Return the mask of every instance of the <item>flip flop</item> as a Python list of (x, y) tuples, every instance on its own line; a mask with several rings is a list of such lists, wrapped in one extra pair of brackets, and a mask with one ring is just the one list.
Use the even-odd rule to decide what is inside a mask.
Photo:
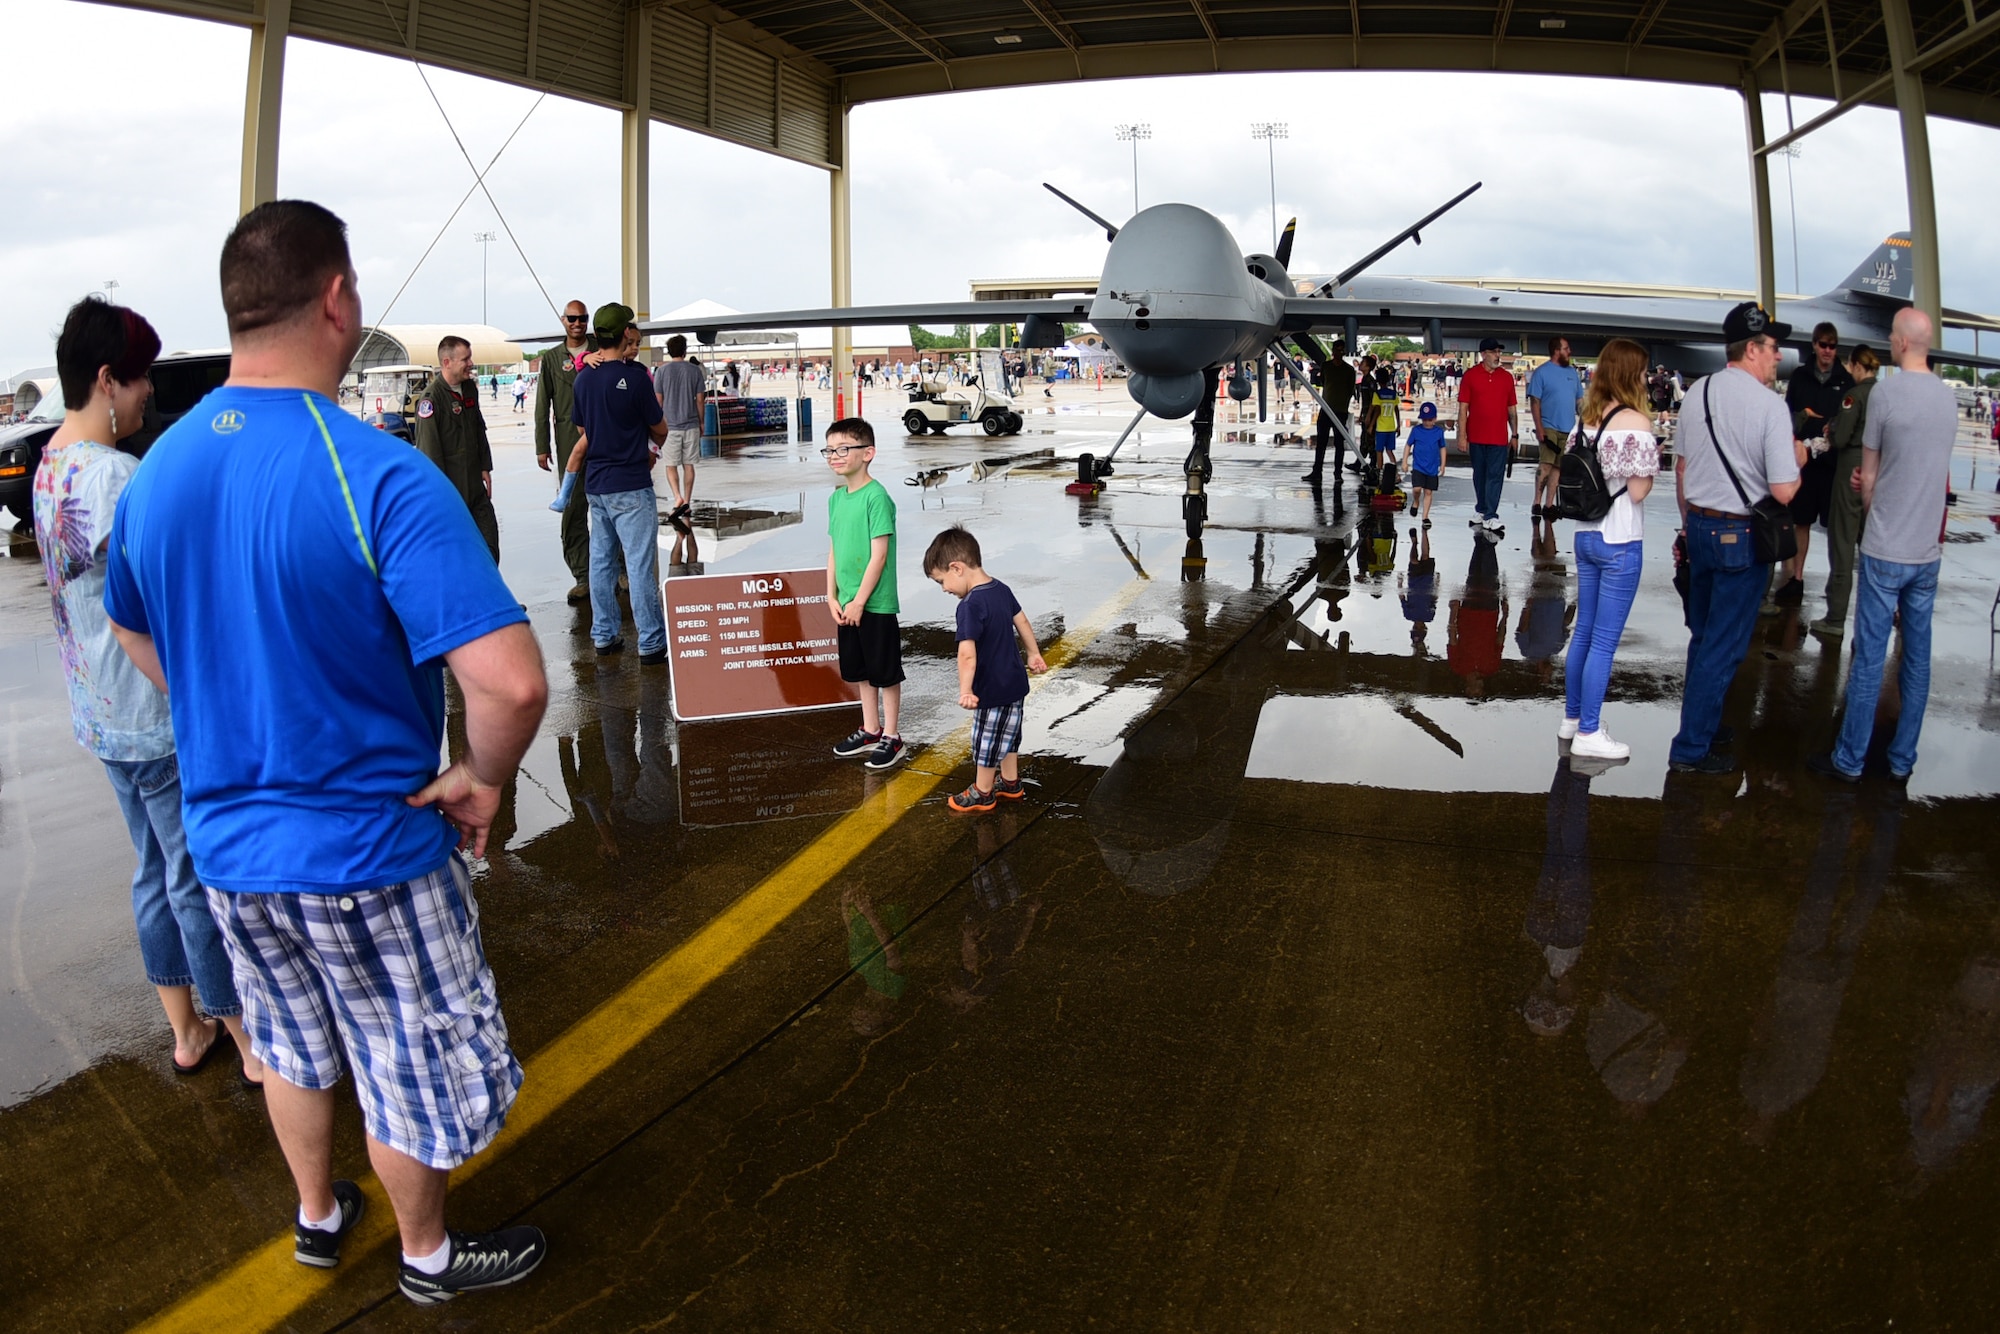
[(213, 1039), (203, 1053), (194, 1063), (185, 1065), (176, 1060), (171, 1061), (174, 1071), (178, 1076), (187, 1077), (195, 1075), (204, 1068), (214, 1055), (224, 1034), (224, 1027), (220, 1020), (212, 1018), (208, 1022), (212, 1027)]
[(264, 1092), (265, 1084), (263, 1080), (252, 1080), (239, 1069), (238, 1080), (241, 1086), (246, 1090), (253, 1092)]

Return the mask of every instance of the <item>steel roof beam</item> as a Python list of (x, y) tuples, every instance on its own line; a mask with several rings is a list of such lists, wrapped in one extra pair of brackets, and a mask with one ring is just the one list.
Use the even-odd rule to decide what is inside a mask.
[(1081, 44), (1077, 36), (1060, 14), (1040, 0), (1022, 0), (1023, 4), (1028, 8), (1049, 32), (1073, 54), (1077, 52)]
[(952, 54), (926, 32), (883, 0), (847, 0), (855, 9), (874, 20), (890, 33), (943, 68), (949, 81)]

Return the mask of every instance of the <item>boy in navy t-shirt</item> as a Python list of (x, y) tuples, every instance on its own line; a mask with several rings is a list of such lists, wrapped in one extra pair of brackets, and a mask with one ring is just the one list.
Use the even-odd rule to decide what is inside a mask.
[(1444, 431), (1437, 421), (1436, 403), (1426, 401), (1419, 408), (1419, 423), (1412, 427), (1405, 443), (1403, 465), (1410, 479), (1412, 516), (1421, 512), (1423, 528), (1431, 527), (1430, 512), (1444, 466)]
[[(1018, 773), (1018, 753), (1029, 673), (1041, 674), (1047, 670), (1029, 621), (1008, 587), (984, 572), (978, 539), (957, 524), (936, 536), (924, 555), (923, 572), (961, 602), (956, 615), (961, 708), (976, 709), (973, 738), (976, 777), (973, 786), (947, 799), (952, 810), (963, 812), (992, 811), (1001, 797), (1016, 801), (1026, 794)], [(1015, 645), (1016, 636), (1027, 652), (1026, 671)]]

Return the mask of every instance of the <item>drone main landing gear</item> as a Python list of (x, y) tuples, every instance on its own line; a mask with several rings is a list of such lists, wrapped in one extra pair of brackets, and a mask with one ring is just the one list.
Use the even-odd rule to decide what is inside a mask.
[(1210, 446), (1213, 430), (1217, 392), (1220, 381), (1220, 366), (1211, 366), (1204, 371), (1204, 394), (1192, 420), (1193, 445), (1184, 462), (1186, 489), (1183, 499), (1183, 517), (1189, 539), (1199, 539), (1208, 517), (1206, 486), (1213, 474)]

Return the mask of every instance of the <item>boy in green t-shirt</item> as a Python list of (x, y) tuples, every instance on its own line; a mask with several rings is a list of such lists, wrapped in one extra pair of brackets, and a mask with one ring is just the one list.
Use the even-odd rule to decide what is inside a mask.
[(896, 523), (894, 499), (868, 472), (876, 448), (871, 424), (860, 418), (844, 418), (829, 424), (822, 454), (842, 483), (828, 499), (830, 549), (827, 568), (828, 603), (837, 625), (839, 661), (843, 680), (860, 683), (862, 726), (834, 746), (837, 757), (864, 757), (864, 768), (888, 770), (908, 756), (898, 732), (900, 686), (905, 676), (901, 665), (896, 570)]

